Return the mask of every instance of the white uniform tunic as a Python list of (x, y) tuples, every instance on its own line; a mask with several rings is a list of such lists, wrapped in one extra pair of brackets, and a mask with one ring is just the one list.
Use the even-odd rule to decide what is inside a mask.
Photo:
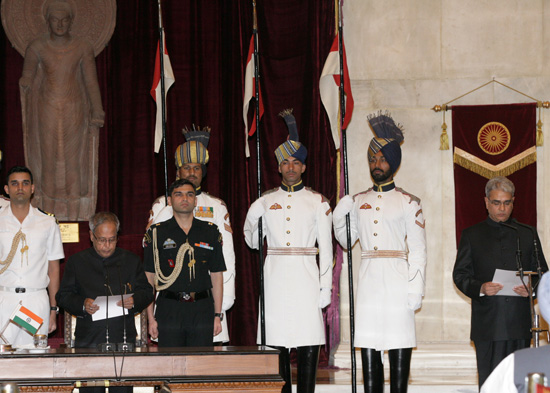
[[(63, 248), (59, 228), (54, 217), (48, 215), (31, 206), (27, 216), (22, 223), (13, 215), (10, 207), (0, 209), (0, 260), (5, 262), (12, 247), (12, 242), (17, 232), (21, 229), (26, 236), (27, 252), (20, 252), (24, 246), (21, 240), (17, 247), (16, 253), (10, 266), (4, 273), (0, 274), (0, 302), (0, 326), (3, 327), (9, 319), (19, 301), (26, 307), (44, 320), (39, 332), (41, 334), (48, 334), (50, 307), (48, 295), (46, 289), (49, 284), (48, 268), (50, 260), (58, 260), (64, 258)], [(33, 342), (32, 336), (22, 329), (11, 323), (3, 335), (13, 345), (27, 345)], [(15, 293), (13, 288), (26, 288), (26, 293)]]
[[(422, 209), (419, 199), (398, 188), (393, 188), (385, 192), (378, 192), (370, 189), (353, 197), (354, 203), (350, 216), (352, 245), (359, 239), (362, 250), (362, 258), (358, 278), (355, 314), (355, 343), (357, 347), (381, 350), (416, 347), (414, 312), (408, 306), (408, 294), (423, 294), (426, 260), (426, 242)], [(334, 218), (335, 237), (343, 247), (347, 247), (347, 242), (345, 218)]]
[[(221, 199), (214, 197), (207, 193), (201, 192), (197, 197), (197, 205), (194, 212), (194, 216), (201, 220), (211, 222), (217, 225), (223, 239), (222, 250), (227, 270), (223, 274), (224, 281), (223, 286), (223, 294), (224, 300), (228, 299), (232, 302), (235, 298), (235, 252), (234, 254), (232, 231), (229, 215), (226, 205)], [(153, 224), (165, 221), (173, 217), (173, 211), (172, 207), (166, 205), (165, 196), (156, 199), (151, 209), (148, 227)], [(214, 342), (228, 342), (229, 340), (227, 321), (225, 317), (225, 309), (221, 309), (224, 313), (224, 317), (222, 321), (222, 332), (213, 339)]]
[[(258, 220), (262, 215), (263, 235), (267, 237), (268, 253), (264, 267), (266, 344), (291, 348), (301, 346), (321, 345), (325, 343), (325, 338), (322, 311), (319, 307), (320, 288), (332, 288), (332, 212), (327, 200), (320, 194), (303, 187), (298, 191), (288, 192), (280, 188), (269, 191), (251, 205), (247, 215), (244, 227), (245, 242), (252, 248), (258, 249)], [(317, 265), (314, 247), (317, 243), (319, 253), (319, 268)], [(261, 344), (261, 326), (259, 322), (257, 341)]]
[(0, 211), (4, 208), (10, 205), (9, 199), (6, 198), (2, 196), (0, 196)]

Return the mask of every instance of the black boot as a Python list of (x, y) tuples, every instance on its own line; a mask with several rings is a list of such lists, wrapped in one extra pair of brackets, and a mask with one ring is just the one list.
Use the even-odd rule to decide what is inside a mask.
[(291, 375), (290, 352), (288, 348), (283, 347), (271, 346), (271, 347), (276, 349), (280, 351), (279, 360), (279, 372), (285, 383), (280, 393), (292, 393)]
[(411, 358), (412, 348), (404, 348), (400, 349), (389, 350), (390, 372), (390, 379), (391, 393), (407, 393)]
[(319, 355), (320, 346), (307, 346), (303, 347), (298, 347), (297, 352), (298, 368), (297, 370), (298, 374), (297, 393), (314, 393), (315, 389), (316, 377)]
[(361, 348), (361, 355), (363, 372), (364, 388), (364, 393), (383, 393), (384, 389), (384, 370), (381, 358), (381, 352), (370, 348)]

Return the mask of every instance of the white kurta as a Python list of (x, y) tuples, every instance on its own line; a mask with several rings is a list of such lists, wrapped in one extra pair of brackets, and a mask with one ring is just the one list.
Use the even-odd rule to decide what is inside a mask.
[[(217, 225), (223, 239), (222, 250), (227, 270), (223, 274), (224, 281), (223, 286), (223, 295), (224, 299), (229, 299), (231, 304), (235, 297), (235, 255), (233, 245), (233, 238), (229, 215), (226, 205), (221, 199), (214, 197), (207, 193), (201, 192), (197, 197), (197, 205), (195, 209), (194, 216), (201, 220), (211, 222)], [(173, 210), (171, 206), (166, 206), (165, 197), (158, 197), (154, 203), (151, 209), (148, 227), (153, 224), (165, 221), (173, 217)], [(225, 315), (226, 310), (222, 310), (224, 313), (224, 317), (222, 321), (222, 332), (218, 335), (214, 337), (214, 342), (228, 342), (229, 338), (227, 322)]]
[[(327, 200), (320, 194), (306, 188), (292, 193), (279, 188), (265, 194), (251, 205), (247, 215), (244, 227), (245, 242), (252, 248), (258, 249), (258, 219), (262, 216), (263, 234), (267, 238), (268, 252), (264, 268), (266, 344), (291, 348), (301, 346), (321, 345), (325, 343), (325, 338), (322, 311), (319, 307), (320, 288), (332, 288), (332, 241), (331, 237), (332, 212)], [(271, 249), (314, 248), (317, 244), (319, 252), (319, 268), (314, 255), (301, 255), (298, 249), (296, 255), (269, 255)], [(258, 342), (259, 344), (261, 327), (258, 323)]]
[[(350, 214), (352, 245), (359, 239), (363, 254), (367, 251), (400, 251), (408, 260), (401, 257), (390, 257), (378, 258), (362, 257), (358, 278), (355, 314), (355, 346), (363, 348), (372, 348), (376, 350), (416, 347), (414, 312), (408, 306), (408, 293), (423, 294), (426, 260), (426, 242), (422, 209), (419, 199), (396, 188), (385, 192), (376, 192), (371, 189), (354, 196), (353, 208)], [(347, 242), (345, 217), (334, 218), (335, 235), (340, 244), (347, 248)]]
[[(24, 245), (20, 242), (10, 267), (0, 275), (0, 286), (11, 288), (25, 288), (30, 290), (24, 293), (16, 293), (12, 291), (0, 290), (0, 327), (5, 325), (19, 301), (25, 306), (44, 320), (39, 333), (44, 334), (48, 333), (50, 309), (49, 299), (46, 289), (49, 284), (48, 268), (50, 260), (58, 260), (64, 258), (63, 248), (59, 228), (54, 217), (45, 214), (31, 206), (27, 216), (21, 224), (8, 207), (0, 209), (0, 260), (5, 261), (10, 251), (15, 234), (21, 229), (26, 236), (27, 251), (23, 253), (20, 251)], [(10, 324), (4, 335), (12, 345), (24, 345), (32, 343), (32, 336), (20, 328)]]

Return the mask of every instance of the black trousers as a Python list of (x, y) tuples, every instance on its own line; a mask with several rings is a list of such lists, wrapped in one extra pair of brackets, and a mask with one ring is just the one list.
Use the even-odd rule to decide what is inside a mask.
[(164, 298), (159, 296), (157, 300), (155, 316), (158, 324), (158, 333), (159, 331), (158, 343), (159, 347), (181, 347), (204, 346), (213, 346), (214, 308), (213, 298), (207, 298), (191, 303), (180, 302), (176, 300)]
[(524, 339), (519, 340), (511, 340), (493, 341), (475, 340), (474, 343), (476, 352), (479, 386), (480, 388), (491, 373), (505, 357), (519, 349), (528, 348), (530, 345), (530, 340)]

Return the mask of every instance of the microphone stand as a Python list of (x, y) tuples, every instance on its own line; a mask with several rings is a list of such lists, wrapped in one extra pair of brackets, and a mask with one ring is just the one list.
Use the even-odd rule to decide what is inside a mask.
[[(540, 346), (540, 333), (548, 330), (540, 328), (540, 316), (535, 313), (533, 297), (533, 291), (539, 283), (542, 276), (542, 270), (540, 262), (540, 258), (538, 245), (536, 229), (533, 227), (519, 222), (515, 219), (511, 219), (515, 224), (526, 228), (530, 230), (532, 234), (533, 238), (534, 252), (537, 269), (537, 272), (528, 272), (528, 279), (529, 287), (528, 289), (530, 302), (531, 320), (531, 329), (533, 340), (533, 346), (536, 348)], [(535, 285), (535, 288), (533, 288), (532, 283), (532, 276), (537, 274), (539, 279)]]
[(102, 352), (114, 352), (115, 348), (113, 344), (109, 342), (109, 327), (108, 323), (109, 317), (108, 319), (109, 290), (110, 286), (107, 268), (103, 264), (105, 271), (105, 276), (106, 308), (106, 343), (101, 343), (97, 345), (97, 349)]
[(117, 343), (117, 351), (128, 352), (134, 350), (134, 343), (128, 343), (127, 340), (126, 316), (125, 312), (123, 292), (123, 288), (121, 279), (120, 268), (120, 263), (116, 263), (117, 270), (119, 283), (120, 291), (121, 302), (123, 314), (123, 343)]

